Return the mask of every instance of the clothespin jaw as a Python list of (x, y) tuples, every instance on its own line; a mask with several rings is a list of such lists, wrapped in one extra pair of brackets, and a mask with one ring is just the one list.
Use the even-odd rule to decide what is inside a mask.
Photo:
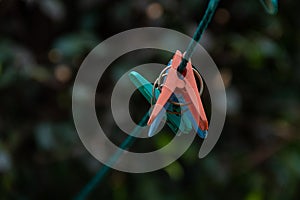
[(191, 63), (190, 60), (187, 64), (184, 75), (177, 72), (178, 65), (179, 66), (183, 56), (180, 51), (176, 51), (172, 61), (171, 67), (168, 72), (165, 82), (161, 90), (161, 94), (159, 96), (148, 121), (148, 125), (151, 125), (156, 117), (162, 112), (164, 106), (167, 102), (173, 93), (174, 94), (180, 93), (183, 95), (185, 102), (191, 102), (188, 107), (197, 123), (200, 129), (204, 131), (208, 130), (208, 123), (204, 109), (202, 103), (198, 90), (196, 82)]
[(183, 96), (179, 96), (178, 94), (177, 98), (178, 97), (180, 102), (183, 103), (182, 110), (183, 108), (184, 112), (182, 116), (185, 116), (191, 123), (193, 128), (199, 136), (200, 137), (204, 139), (207, 137), (208, 131), (206, 130), (202, 130), (199, 128), (199, 124), (192, 114), (190, 110), (186, 104), (185, 100), (184, 100)]

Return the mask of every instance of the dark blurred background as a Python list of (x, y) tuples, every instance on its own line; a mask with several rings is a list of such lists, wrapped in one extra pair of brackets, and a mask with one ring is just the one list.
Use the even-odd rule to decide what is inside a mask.
[[(300, 147), (299, 143), (300, 113), (300, 38), (300, 22), (299, 11), (300, 1), (285, 0), (279, 1), (279, 13), (273, 16), (266, 13), (258, 0), (221, 0), (218, 10), (202, 39), (201, 43), (208, 51), (221, 71), (227, 91), (228, 109), (226, 123), (220, 139), (214, 149), (206, 158), (199, 160), (197, 156), (201, 141), (198, 137), (189, 149), (180, 159), (164, 169), (146, 174), (130, 174), (112, 170), (88, 197), (91, 199), (143, 199), (147, 200), (172, 199), (242, 199), (246, 200), (279, 199), (300, 199)], [(199, 0), (125, 0), (121, 1), (101, 0), (0, 0), (0, 199), (71, 199), (94, 175), (102, 165), (87, 152), (79, 139), (73, 122), (71, 108), (72, 84), (83, 58), (99, 43), (114, 34), (133, 28), (148, 26), (155, 26), (173, 29), (191, 36), (202, 16), (207, 5), (207, 1)], [(111, 88), (122, 71), (122, 66), (132, 66), (153, 60), (167, 63), (171, 55), (161, 54), (145, 57), (142, 52), (138, 52), (107, 72), (106, 78), (101, 80), (107, 89), (96, 101), (98, 114), (108, 113), (102, 122), (110, 131), (117, 130), (110, 113), (104, 109), (109, 105)], [(155, 140), (142, 143), (150, 146), (159, 146), (169, 140), (170, 134), (160, 134)], [(147, 110), (150, 106), (143, 101), (132, 105), (132, 115), (141, 117), (137, 110)], [(116, 132), (113, 138), (119, 144), (125, 136)]]

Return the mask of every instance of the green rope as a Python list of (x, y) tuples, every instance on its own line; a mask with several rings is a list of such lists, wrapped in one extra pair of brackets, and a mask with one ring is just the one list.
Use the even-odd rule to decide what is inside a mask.
[[(108, 172), (110, 168), (109, 166), (113, 165), (119, 158), (124, 149), (128, 149), (133, 143), (136, 139), (136, 137), (141, 133), (142, 129), (141, 127), (146, 125), (149, 118), (149, 113), (148, 111), (139, 124), (133, 131), (124, 141), (121, 145), (121, 148), (117, 150), (108, 162), (108, 164), (103, 166), (93, 178), (82, 190), (74, 199), (77, 200), (85, 200), (88, 195), (95, 187), (99, 183), (103, 180), (104, 177)], [(211, 20), (215, 12), (220, 0), (210, 0), (206, 11), (194, 34), (193, 39), (189, 44), (184, 57), (181, 62), (179, 68), (178, 66), (178, 71), (182, 73), (184, 71), (188, 61), (191, 57), (194, 51), (197, 44), (200, 40), (203, 34)], [(266, 11), (270, 14), (276, 14), (278, 10), (278, 4), (277, 0), (260, 0), (262, 4)]]
[(95, 176), (93, 178), (81, 191), (74, 199), (75, 200), (84, 200), (93, 189), (104, 177), (108, 172), (110, 168), (109, 166), (112, 166), (119, 158), (123, 152), (124, 149), (128, 149), (133, 143), (136, 139), (137, 138), (136, 136), (140, 135), (143, 129), (143, 127), (147, 125), (147, 122), (149, 118), (149, 112), (147, 112), (139, 123), (132, 132), (123, 142), (120, 146), (120, 147), (112, 156), (109, 160), (107, 164), (102, 166)]
[(197, 44), (200, 40), (203, 34), (211, 20), (215, 12), (217, 7), (220, 0), (210, 0), (206, 11), (194, 34), (193, 38), (190, 42), (185, 54), (178, 68), (178, 71), (181, 73), (185, 70), (186, 66), (194, 51)]

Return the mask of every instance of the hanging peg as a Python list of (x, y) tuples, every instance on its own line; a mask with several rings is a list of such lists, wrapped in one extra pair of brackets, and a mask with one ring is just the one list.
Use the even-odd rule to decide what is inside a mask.
[[(129, 78), (131, 81), (146, 99), (150, 104), (153, 98), (158, 98), (160, 92), (156, 87), (155, 90), (152, 83), (151, 83), (145, 78), (137, 72), (133, 71), (129, 73)], [(167, 118), (166, 123), (175, 134), (178, 133), (178, 129), (179, 131), (185, 134), (189, 133), (192, 129), (192, 125), (190, 119), (189, 119), (185, 116), (181, 118), (178, 116), (167, 112)], [(157, 129), (161, 121), (156, 120), (158, 125), (154, 125), (154, 122), (152, 128), (150, 127), (148, 134), (149, 137), (153, 136)], [(166, 106), (166, 110), (170, 110), (172, 108), (170, 108)], [(171, 110), (174, 112), (179, 112), (179, 110)], [(162, 116), (165, 116), (162, 112)]]
[(175, 95), (181, 94), (185, 102), (191, 102), (187, 106), (198, 126), (203, 132), (202, 137), (206, 137), (205, 131), (209, 130), (208, 129), (208, 123), (204, 109), (201, 100), (198, 90), (195, 78), (192, 67), (191, 62), (189, 61), (183, 74), (179, 74), (177, 71), (178, 66), (179, 66), (182, 59), (182, 55), (180, 51), (176, 51), (175, 56), (174, 54), (173, 60), (164, 84), (161, 89), (161, 93), (159, 96), (148, 121), (148, 125), (151, 125), (157, 116), (162, 112), (165, 105), (169, 100), (173, 94)]

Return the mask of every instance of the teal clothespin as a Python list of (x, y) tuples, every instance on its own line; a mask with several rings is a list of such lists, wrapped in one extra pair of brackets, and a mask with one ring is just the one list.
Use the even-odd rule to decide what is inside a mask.
[[(153, 84), (151, 83), (141, 75), (138, 73), (134, 71), (133, 71), (129, 73), (129, 77), (132, 82), (138, 89), (141, 93), (147, 100), (150, 104), (151, 103), (152, 95)], [(182, 115), (182, 123), (180, 123), (181, 121), (181, 117), (167, 113), (167, 118), (166, 122), (167, 124), (175, 134), (178, 133), (178, 129), (179, 130), (183, 133), (187, 134), (188, 133), (192, 130), (192, 125), (189, 119), (184, 115)], [(154, 92), (157, 99), (159, 97), (160, 91), (156, 88)]]

